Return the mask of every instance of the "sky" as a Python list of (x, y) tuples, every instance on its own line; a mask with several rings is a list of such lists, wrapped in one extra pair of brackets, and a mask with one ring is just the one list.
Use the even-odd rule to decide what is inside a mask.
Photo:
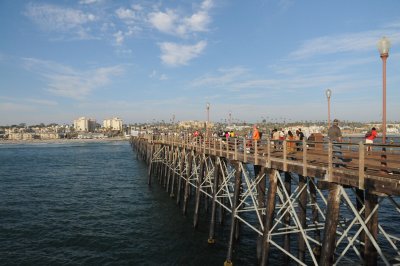
[(355, 121), (382, 121), (382, 76), (383, 64), (376, 44), (385, 35), (391, 43), (387, 65), (387, 121), (400, 121), (400, 0), (371, 1), (367, 0), (305, 1), (283, 0), (201, 0), (191, 1), (177, 0), (155, 1), (129, 0), (123, 1), (101, 0), (42, 0), (30, 1), (0, 0), (0, 125), (49, 123), (70, 124), (76, 119), (83, 116), (96, 119), (100, 123), (107, 118), (120, 117), (125, 124), (143, 122), (207, 120), (206, 105), (210, 104), (209, 117), (212, 122), (224, 122), (231, 115), (233, 121), (259, 122), (263, 120), (285, 122), (304, 121), (325, 121), (328, 117), (326, 90), (331, 89), (331, 119)]

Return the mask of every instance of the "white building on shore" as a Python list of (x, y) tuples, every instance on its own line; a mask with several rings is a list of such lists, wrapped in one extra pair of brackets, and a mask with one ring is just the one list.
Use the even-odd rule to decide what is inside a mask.
[(94, 119), (82, 117), (81, 117), (76, 120), (74, 120), (74, 127), (76, 131), (85, 132), (94, 132), (96, 124), (96, 120)]
[(122, 125), (123, 123), (121, 118), (115, 117), (116, 118), (105, 119), (103, 122), (103, 126), (105, 129), (112, 130), (116, 130), (121, 131), (122, 129)]

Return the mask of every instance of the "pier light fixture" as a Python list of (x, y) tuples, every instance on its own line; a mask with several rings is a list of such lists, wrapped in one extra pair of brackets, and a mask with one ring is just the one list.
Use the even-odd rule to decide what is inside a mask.
[(377, 45), (380, 56), (382, 58), (383, 68), (382, 74), (382, 78), (383, 84), (382, 82), (383, 94), (383, 100), (382, 109), (383, 107), (382, 116), (382, 142), (386, 144), (386, 62), (389, 55), (390, 46), (391, 46), (390, 40), (386, 37), (384, 36), (379, 40)]
[(332, 91), (329, 89), (328, 88), (325, 92), (326, 94), (328, 105), (328, 130), (330, 127), (330, 97), (331, 99)]

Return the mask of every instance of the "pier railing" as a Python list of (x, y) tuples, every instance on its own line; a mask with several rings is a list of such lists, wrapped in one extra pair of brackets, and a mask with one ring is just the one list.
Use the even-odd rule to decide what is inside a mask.
[(357, 143), (346, 142), (334, 143), (328, 141), (286, 140), (274, 140), (269, 138), (258, 141), (241, 137), (227, 138), (214, 137), (206, 138), (194, 137), (187, 135), (150, 135), (140, 135), (149, 142), (169, 145), (189, 149), (211, 155), (223, 157), (229, 159), (280, 170), (294, 172), (306, 176), (314, 176), (323, 180), (363, 189), (367, 188), (376, 192), (400, 195), (400, 144), (366, 144), (361, 141)]

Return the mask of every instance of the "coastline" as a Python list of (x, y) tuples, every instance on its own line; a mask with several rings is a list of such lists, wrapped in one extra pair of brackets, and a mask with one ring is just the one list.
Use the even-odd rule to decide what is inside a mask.
[(129, 141), (129, 138), (121, 137), (115, 137), (117, 138), (112, 138), (92, 139), (42, 139), (22, 140), (0, 140), (0, 145), (21, 144), (36, 144), (34, 143), (43, 144), (59, 144), (76, 143), (80, 143), (97, 142), (101, 143), (102, 142), (124, 141)]

